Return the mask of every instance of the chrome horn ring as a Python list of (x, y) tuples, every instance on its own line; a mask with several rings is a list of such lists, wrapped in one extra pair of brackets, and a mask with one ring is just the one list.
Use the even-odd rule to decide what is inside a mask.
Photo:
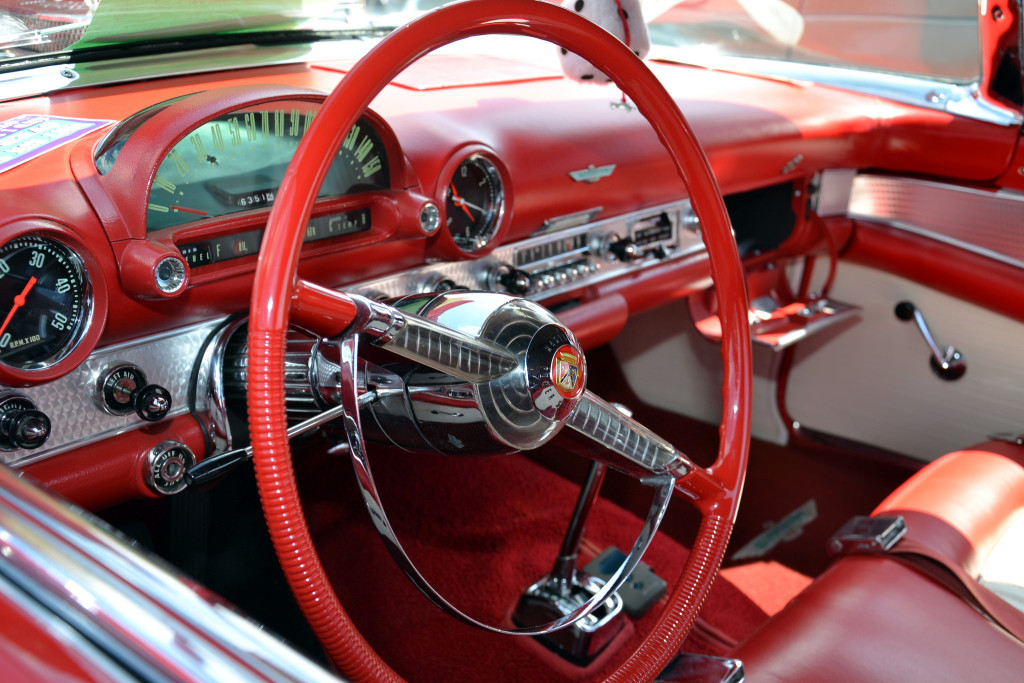
[[(519, 635), (541, 635), (565, 628), (588, 616), (624, 583), (641, 560), (665, 514), (677, 479), (695, 469), (692, 463), (671, 445), (585, 389), (586, 367), (584, 354), (573, 334), (549, 311), (530, 301), (493, 293), (448, 292), (434, 297), (411, 297), (393, 307), (352, 296), (361, 313), (352, 332), (341, 341), (342, 400), (345, 411), (344, 425), (355, 473), (372, 521), (394, 560), (420, 591), (445, 612), (464, 623), (495, 633)], [(358, 357), (360, 341), (366, 339), (414, 361), (428, 355), (466, 369), (460, 355), (443, 350), (450, 342), (441, 331), (446, 329), (463, 341), (467, 336), (486, 347), (503, 349), (516, 364), (500, 375), (479, 383), (465, 381), (456, 392), (472, 397), (489, 435), (513, 450), (534, 449), (551, 440), (566, 424), (610, 451), (601, 461), (634, 476), (655, 490), (652, 504), (640, 533), (619, 569), (584, 604), (561, 618), (537, 625), (507, 628), (485, 623), (468, 615), (446, 600), (421, 574), (402, 545), (386, 513), (372, 473), (361, 424), (361, 408), (372, 410), (374, 405), (362, 403)], [(382, 317), (398, 320), (400, 329), (431, 329), (432, 336), (394, 346), (394, 335), (381, 331), (395, 327), (369, 323)], [(413, 421), (433, 412), (413, 403), (453, 391), (448, 384), (444, 392), (419, 392), (416, 401), (407, 398), (407, 415)], [(445, 363), (439, 361), (430, 364), (439, 371)]]

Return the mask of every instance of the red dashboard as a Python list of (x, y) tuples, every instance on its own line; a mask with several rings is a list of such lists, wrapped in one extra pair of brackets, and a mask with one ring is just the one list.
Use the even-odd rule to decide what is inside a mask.
[[(6, 458), (84, 504), (100, 505), (133, 495), (153, 495), (135, 461), (155, 445), (168, 439), (188, 445), (200, 459), (216, 448), (182, 379), (170, 395), (180, 412), (153, 424), (104, 411), (96, 386), (106, 367), (125, 361), (139, 344), (183, 331), (203, 337), (225, 318), (245, 311), (272, 191), (294, 145), (271, 147), (275, 140), (299, 138), (348, 64), (335, 61), (171, 77), (77, 89), (0, 104), (0, 119), (31, 115), (111, 122), (0, 175), (0, 193), (18, 200), (0, 208), (4, 241), (23, 239), (24, 258), (41, 246), (54, 250), (79, 273), (73, 295), (85, 298), (64, 333), (34, 353), (0, 360), (0, 383), (20, 388), (53, 422), (54, 438), (39, 450), (13, 450)], [(383, 91), (337, 155), (338, 178), (323, 190), (307, 232), (299, 275), (309, 281), (386, 296), (454, 286), (511, 291), (544, 301), (578, 329), (584, 345), (612, 337), (628, 315), (705, 286), (707, 268), (682, 186), (654, 133), (613, 86), (577, 86), (560, 79), (542, 60), (500, 62), (473, 54), (445, 53), (427, 57)], [(869, 168), (985, 180), (1000, 176), (1012, 155), (1016, 138), (1014, 129), (804, 83), (653, 62), (652, 67), (677, 100), (703, 144), (724, 194), (738, 200), (776, 189), (781, 198), (815, 191), (815, 175), (830, 169)], [(824, 248), (819, 229), (797, 210), (789, 227), (762, 245), (753, 236), (747, 264)], [(146, 369), (150, 377), (186, 373), (202, 349), (200, 342), (183, 366)], [(639, 245), (637, 261), (615, 253), (625, 236)], [(18, 297), (27, 278), (9, 278), (4, 297)], [(148, 363), (172, 363), (159, 353)]]

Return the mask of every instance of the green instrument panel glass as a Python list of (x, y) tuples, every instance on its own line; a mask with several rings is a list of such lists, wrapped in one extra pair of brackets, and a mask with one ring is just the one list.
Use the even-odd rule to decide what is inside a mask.
[[(200, 220), (272, 206), (287, 167), (317, 113), (317, 107), (305, 102), (274, 102), (232, 112), (204, 123), (176, 144), (160, 164), (150, 191), (147, 210), (147, 233)], [(389, 187), (389, 172), (386, 151), (379, 135), (367, 120), (361, 119), (346, 135), (319, 193), (319, 197), (330, 197)]]

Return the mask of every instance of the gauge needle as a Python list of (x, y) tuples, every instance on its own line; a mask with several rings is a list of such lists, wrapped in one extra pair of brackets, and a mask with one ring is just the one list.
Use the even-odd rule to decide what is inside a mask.
[(458, 193), (453, 183), (449, 185), (450, 187), (454, 203), (462, 209), (471, 220), (476, 220), (467, 207), (467, 203)]
[(181, 206), (175, 205), (171, 205), (169, 208), (172, 210), (191, 213), (203, 216), (207, 216), (209, 214), (207, 212), (200, 210)]
[(0, 335), (3, 334), (17, 310), (25, 304), (27, 295), (37, 282), (37, 278), (33, 275), (28, 281), (20, 294), (15, 296), (13, 306), (0, 327)]

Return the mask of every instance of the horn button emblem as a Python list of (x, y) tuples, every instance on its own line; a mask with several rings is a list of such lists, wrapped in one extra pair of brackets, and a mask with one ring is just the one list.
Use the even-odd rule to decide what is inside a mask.
[(583, 360), (581, 354), (574, 348), (567, 344), (560, 347), (556, 352), (551, 364), (550, 377), (556, 389), (564, 398), (571, 399), (577, 398), (583, 390)]
[(559, 421), (567, 418), (578, 403), (585, 389), (586, 368), (585, 359), (574, 338), (561, 325), (549, 324), (540, 328), (531, 341), (526, 355), (530, 392), (533, 403), (543, 416), (549, 419)]

